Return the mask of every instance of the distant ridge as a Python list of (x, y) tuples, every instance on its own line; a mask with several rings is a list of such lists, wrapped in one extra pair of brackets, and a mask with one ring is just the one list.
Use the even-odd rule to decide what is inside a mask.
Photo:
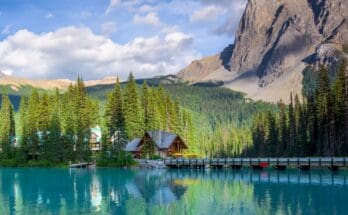
[[(61, 90), (65, 90), (68, 89), (69, 85), (70, 85), (76, 82), (68, 79), (43, 80), (33, 80), (7, 75), (0, 71), (0, 86), (10, 86), (11, 90), (18, 91), (21, 87), (26, 86), (30, 86), (34, 88), (37, 88), (46, 90), (50, 90), (55, 89), (57, 88)], [(93, 80), (85, 81), (85, 85), (88, 86), (105, 85), (110, 84), (114, 84), (116, 81), (116, 77), (110, 76), (109, 76), (99, 80)]]

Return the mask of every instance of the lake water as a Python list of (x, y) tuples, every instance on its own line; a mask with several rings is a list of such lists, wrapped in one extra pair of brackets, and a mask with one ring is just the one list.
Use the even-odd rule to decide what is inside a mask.
[(116, 214), (208, 214), (216, 215), (227, 214), (348, 214), (348, 176), (347, 171), (340, 171), (333, 173), (328, 170), (313, 170), (306, 172), (296, 170), (278, 171), (273, 170), (257, 171), (247, 169), (243, 170), (153, 170), (138, 169), (134, 170), (120, 169), (97, 169), (93, 170), (28, 168), (24, 169), (8, 168), (0, 168), (0, 214)]

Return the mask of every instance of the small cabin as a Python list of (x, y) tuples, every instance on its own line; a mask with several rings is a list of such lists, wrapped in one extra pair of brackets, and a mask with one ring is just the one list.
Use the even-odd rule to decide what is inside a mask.
[(145, 156), (146, 150), (146, 144), (152, 144), (154, 154), (158, 155), (162, 158), (170, 157), (175, 154), (182, 153), (184, 149), (189, 149), (185, 143), (179, 135), (172, 133), (159, 130), (154, 131), (150, 131), (146, 132), (142, 138), (136, 138), (129, 142), (126, 146), (125, 151), (129, 152), (133, 154), (134, 158), (140, 158)]
[(89, 142), (90, 146), (90, 150), (93, 151), (100, 151), (101, 149), (101, 130), (99, 126), (98, 126), (94, 128), (91, 128), (90, 138)]

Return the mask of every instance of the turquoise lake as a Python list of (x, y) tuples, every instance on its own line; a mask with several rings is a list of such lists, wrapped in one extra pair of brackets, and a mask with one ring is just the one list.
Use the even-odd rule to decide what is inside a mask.
[(0, 168), (0, 214), (103, 214), (213, 214), (326, 214), (348, 214), (348, 172), (344, 170), (333, 173), (328, 170), (312, 170), (307, 172), (296, 170), (276, 171), (271, 169), (254, 171), (249, 169), (237, 170), (187, 170), (183, 169), (175, 170), (117, 169), (100, 168), (87, 170), (86, 169)]

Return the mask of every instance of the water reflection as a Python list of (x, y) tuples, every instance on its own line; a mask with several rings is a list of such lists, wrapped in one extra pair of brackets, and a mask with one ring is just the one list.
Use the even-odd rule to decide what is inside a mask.
[(345, 214), (348, 208), (346, 203), (348, 199), (347, 172), (343, 171), (333, 173), (323, 170), (317, 170), (306, 172), (291, 170), (282, 172), (276, 171), (259, 171), (245, 170), (241, 171), (225, 170), (145, 170), (107, 169), (85, 170), (49, 169), (19, 169), (5, 168), (0, 170), (0, 214), (140, 214), (267, 214), (271, 213), (284, 214)]

